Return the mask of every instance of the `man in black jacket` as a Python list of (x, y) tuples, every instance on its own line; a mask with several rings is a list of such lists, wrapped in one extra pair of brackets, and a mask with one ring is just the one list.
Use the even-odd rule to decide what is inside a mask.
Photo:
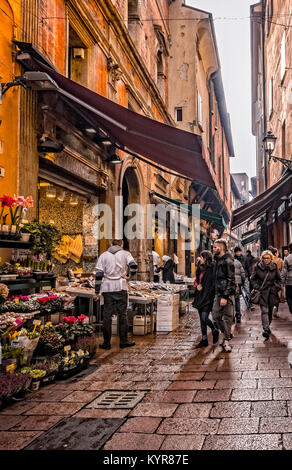
[(227, 243), (225, 239), (218, 239), (214, 244), (214, 259), (215, 265), (214, 270), (215, 294), (215, 298), (213, 306), (213, 318), (223, 335), (223, 340), (221, 344), (223, 348), (226, 352), (231, 352), (231, 348), (229, 342), (231, 335), (231, 329), (233, 321), (234, 307), (235, 302), (234, 298), (235, 292), (235, 275), (234, 262), (232, 256), (227, 250)]

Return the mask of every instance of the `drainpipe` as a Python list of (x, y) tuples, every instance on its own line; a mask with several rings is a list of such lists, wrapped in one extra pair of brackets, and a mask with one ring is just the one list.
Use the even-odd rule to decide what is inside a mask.
[[(266, 108), (266, 80), (265, 57), (265, 0), (261, 0), (262, 16), (261, 32), (262, 34), (262, 69), (263, 91), (263, 132), (265, 138), (267, 131)], [(267, 157), (263, 147), (264, 173), (264, 187), (266, 191), (268, 184)]]

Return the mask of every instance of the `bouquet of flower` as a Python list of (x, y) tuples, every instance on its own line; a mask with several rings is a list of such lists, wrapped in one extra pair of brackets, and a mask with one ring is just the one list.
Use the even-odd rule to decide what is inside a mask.
[(53, 325), (45, 325), (41, 332), (41, 333), (36, 351), (37, 355), (52, 356), (62, 351), (65, 344), (65, 340), (62, 336), (56, 329)]
[(39, 305), (36, 301), (29, 299), (31, 300), (26, 301), (22, 301), (16, 302), (15, 300), (13, 301), (9, 301), (9, 300), (0, 305), (0, 313), (4, 312), (19, 312), (23, 313), (36, 311), (39, 310)]

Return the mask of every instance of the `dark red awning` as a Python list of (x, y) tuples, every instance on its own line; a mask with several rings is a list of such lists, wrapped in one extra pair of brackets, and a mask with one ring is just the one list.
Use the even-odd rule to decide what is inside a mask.
[(47, 73), (59, 85), (57, 91), (71, 101), (94, 123), (114, 138), (117, 143), (124, 148), (143, 156), (156, 163), (196, 181), (215, 189), (216, 187), (206, 161), (203, 155), (201, 137), (195, 134), (184, 131), (141, 115), (115, 103), (67, 78), (35, 58), (31, 58), (24, 64), (30, 66), (30, 70), (37, 70)]
[(292, 188), (292, 173), (289, 169), (286, 174), (275, 184), (265, 191), (250, 202), (235, 210), (232, 215), (231, 226), (232, 229), (237, 227), (249, 220), (253, 220), (260, 216), (268, 209), (272, 209), (275, 204), (279, 206), (281, 202), (280, 198), (285, 195), (290, 195)]

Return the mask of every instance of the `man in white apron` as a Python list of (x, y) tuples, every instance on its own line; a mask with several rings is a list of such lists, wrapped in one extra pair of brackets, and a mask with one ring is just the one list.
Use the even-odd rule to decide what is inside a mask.
[(134, 346), (135, 342), (128, 341), (128, 329), (127, 310), (128, 298), (127, 273), (129, 268), (130, 275), (134, 275), (137, 271), (138, 267), (131, 254), (127, 251), (123, 250), (123, 240), (113, 240), (112, 246), (98, 258), (96, 266), (96, 293), (101, 293), (104, 300), (104, 308), (103, 329), (104, 343), (98, 346), (103, 349), (111, 349), (112, 315), (117, 313), (119, 326), (120, 346), (122, 348)]

